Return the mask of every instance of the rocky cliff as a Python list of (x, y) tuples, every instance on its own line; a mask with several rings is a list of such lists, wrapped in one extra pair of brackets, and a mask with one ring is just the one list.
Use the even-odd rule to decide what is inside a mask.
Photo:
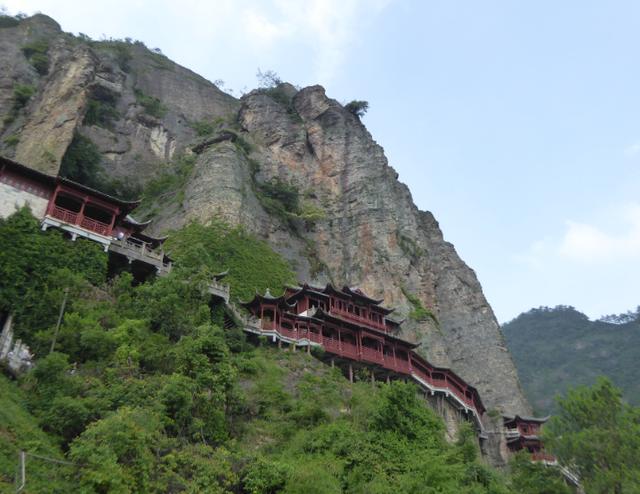
[(512, 359), (504, 344), (502, 333), (473, 271), (458, 257), (453, 246), (445, 241), (433, 214), (417, 210), (407, 189), (359, 118), (331, 99), (319, 85), (300, 90), (285, 83), (253, 91), (238, 100), (218, 89), (215, 85), (139, 43), (127, 41), (96, 42), (63, 33), (53, 20), (40, 14), (17, 22), (3, 21), (0, 34), (0, 111), (4, 116), (1, 153), (41, 170), (55, 174), (78, 140), (98, 151), (104, 175), (112, 184), (127, 184), (128, 191), (145, 188), (145, 209), (158, 231), (177, 228), (192, 220), (207, 221), (218, 218), (244, 227), (264, 238), (291, 261), (302, 280), (358, 286), (371, 295), (384, 298), (387, 305), (397, 307), (397, 319), (406, 318), (404, 337), (421, 342), (421, 351), (434, 363), (450, 367), (478, 388), (488, 408), (529, 414)]

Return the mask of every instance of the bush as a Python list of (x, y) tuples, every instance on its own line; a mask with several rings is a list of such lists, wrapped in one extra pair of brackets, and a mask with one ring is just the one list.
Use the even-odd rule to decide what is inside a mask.
[(367, 112), (369, 108), (369, 103), (366, 101), (358, 100), (354, 100), (345, 105), (345, 109), (351, 113), (359, 118), (363, 117)]
[(93, 96), (88, 101), (87, 108), (83, 123), (86, 125), (95, 125), (106, 128), (111, 128), (114, 121), (118, 119), (120, 115), (115, 106), (115, 101), (113, 97), (107, 96), (100, 98)]
[(11, 146), (12, 147), (16, 146), (19, 142), (19, 137), (17, 134), (13, 134), (9, 136), (4, 140), (4, 141), (7, 146)]
[(162, 104), (162, 103), (158, 98), (144, 94), (141, 90), (136, 88), (134, 92), (136, 98), (136, 102), (141, 106), (142, 106), (147, 114), (156, 118), (161, 119), (165, 116), (168, 110), (166, 106)]
[(8, 28), (18, 26), (20, 23), (20, 19), (17, 18), (12, 16), (6, 15), (0, 15), (0, 28)]
[(23, 84), (15, 84), (13, 92), (14, 102), (13, 108), (16, 112), (26, 106), (26, 105), (35, 93), (36, 89), (33, 85)]
[(38, 40), (22, 46), (22, 51), (25, 56), (40, 75), (44, 75), (48, 72), (49, 66), (49, 59), (47, 54), (49, 47), (48, 41), (44, 40)]
[(77, 133), (66, 151), (62, 159), (60, 171), (60, 175), (80, 183), (98, 189), (102, 189), (101, 185), (104, 181), (103, 173), (101, 165), (102, 156), (97, 146), (89, 138)]

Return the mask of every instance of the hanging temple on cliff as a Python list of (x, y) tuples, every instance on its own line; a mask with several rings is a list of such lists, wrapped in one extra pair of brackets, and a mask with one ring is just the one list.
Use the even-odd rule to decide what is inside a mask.
[[(503, 416), (500, 430), (486, 430), (486, 411), (478, 391), (449, 368), (434, 367), (414, 350), (418, 345), (399, 337), (398, 332), (402, 322), (391, 317), (393, 310), (382, 306), (383, 300), (371, 298), (358, 288), (326, 286), (316, 287), (305, 284), (295, 287), (286, 287), (283, 295), (276, 297), (267, 292), (241, 304), (244, 310), (230, 301), (228, 286), (221, 283), (223, 273), (210, 282), (209, 291), (213, 298), (224, 303), (230, 315), (249, 335), (265, 337), (280, 347), (286, 343), (294, 351), (299, 348), (310, 352), (314, 347), (322, 350), (313, 353), (333, 367), (338, 366), (350, 380), (365, 375), (373, 381), (411, 380), (419, 386), (427, 403), (442, 416), (450, 429), (464, 419), (474, 424), (483, 452), (490, 435), (499, 436), (500, 455), (504, 458), (520, 450), (528, 450), (534, 460), (555, 465), (556, 459), (545, 451), (539, 432), (546, 419), (515, 415)], [(52, 228), (61, 229), (73, 242), (79, 237), (100, 243), (108, 254), (110, 264), (118, 269), (130, 269), (136, 279), (145, 279), (154, 274), (162, 276), (170, 272), (173, 262), (163, 251), (164, 238), (156, 238), (143, 233), (149, 222), (138, 222), (130, 215), (140, 203), (135, 201), (123, 201), (59, 176), (48, 175), (0, 156), (0, 217), (5, 218), (23, 206), (29, 206), (33, 215), (39, 220), (43, 231)], [(6, 313), (0, 338), (0, 361), (6, 361), (10, 369), (17, 373), (31, 366), (29, 349), (19, 341), (13, 341), (10, 315)]]

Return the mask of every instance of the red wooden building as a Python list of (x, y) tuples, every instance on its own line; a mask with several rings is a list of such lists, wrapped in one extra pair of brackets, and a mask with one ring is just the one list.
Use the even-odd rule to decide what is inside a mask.
[(555, 463), (555, 457), (545, 452), (543, 442), (540, 436), (542, 425), (547, 421), (549, 417), (540, 418), (514, 415), (503, 415), (503, 424), (505, 429), (505, 433), (507, 446), (510, 452), (514, 453), (521, 450), (525, 450), (531, 453), (533, 461), (543, 461), (549, 463)]
[(297, 345), (320, 346), (335, 360), (347, 364), (351, 375), (353, 365), (368, 368), (376, 378), (390, 379), (411, 377), (432, 394), (438, 393), (447, 397), (461, 411), (471, 416), (482, 430), (481, 418), (485, 410), (477, 390), (449, 369), (436, 367), (415, 352), (417, 345), (398, 336), (401, 323), (391, 318), (392, 310), (381, 306), (382, 300), (371, 298), (360, 290), (347, 287), (338, 289), (329, 284), (322, 288), (305, 284), (300, 287), (288, 287), (282, 296), (274, 297), (268, 292), (264, 295), (256, 294), (253, 300), (242, 304), (260, 321), (260, 333)]
[(143, 230), (149, 224), (136, 222), (129, 214), (139, 205), (139, 201), (124, 201), (62, 177), (48, 175), (0, 156), (0, 217), (7, 217), (21, 207), (28, 205), (35, 217), (41, 221), (43, 231), (53, 226), (68, 233), (72, 240), (83, 237), (102, 244), (106, 251), (122, 256), (130, 263), (134, 262), (153, 267), (160, 275), (168, 272), (171, 267), (171, 261), (162, 251), (163, 238), (155, 238), (144, 234)]

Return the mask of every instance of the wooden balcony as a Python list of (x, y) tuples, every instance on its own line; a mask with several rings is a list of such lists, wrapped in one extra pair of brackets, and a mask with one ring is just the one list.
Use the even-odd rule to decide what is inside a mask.
[(108, 236), (111, 232), (111, 225), (85, 216), (77, 212), (74, 212), (63, 208), (56, 205), (52, 205), (48, 212), (49, 216), (62, 222), (71, 225), (77, 226), (85, 230), (93, 232), (103, 236)]
[(384, 323), (377, 322), (365, 317), (358, 316), (354, 313), (343, 310), (334, 307), (329, 309), (329, 313), (336, 315), (345, 319), (353, 321), (363, 326), (384, 331), (387, 332), (387, 329)]

